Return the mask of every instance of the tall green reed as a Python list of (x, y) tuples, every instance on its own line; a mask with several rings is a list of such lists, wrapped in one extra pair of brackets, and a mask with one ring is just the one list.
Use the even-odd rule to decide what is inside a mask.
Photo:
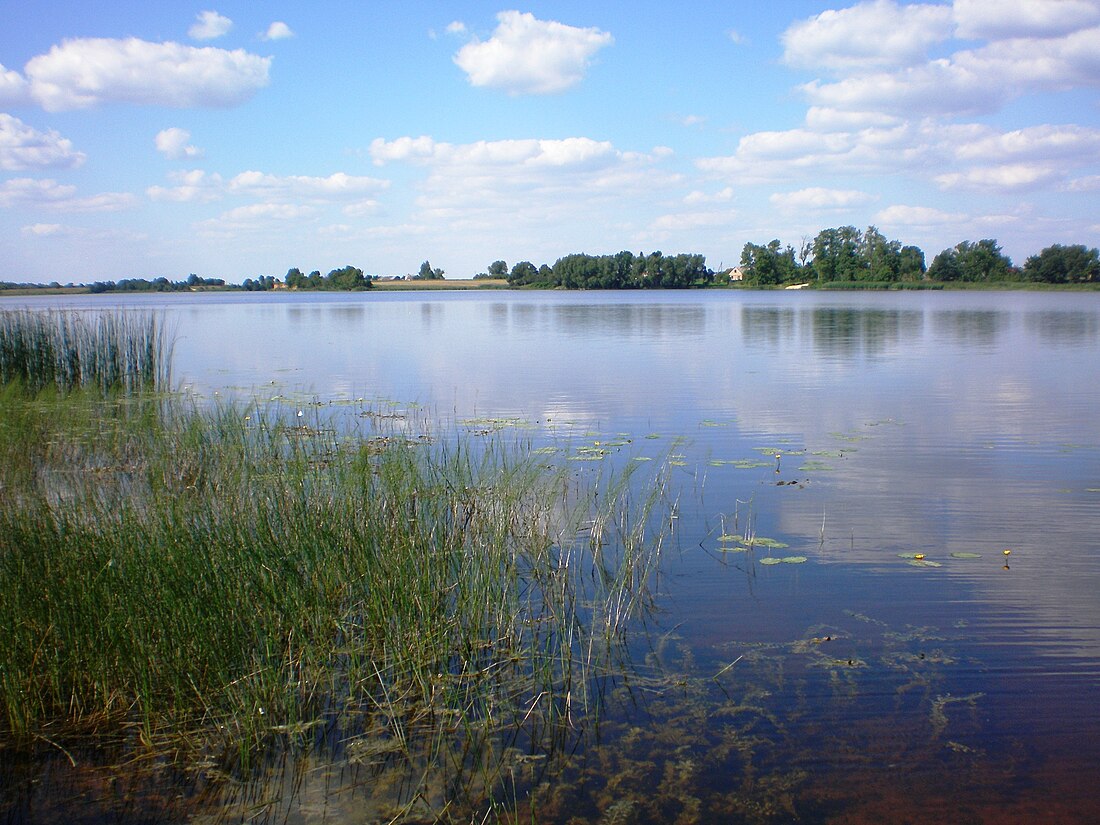
[(159, 316), (149, 313), (82, 313), (71, 311), (0, 310), (0, 385), (19, 384), (31, 393), (51, 386), (65, 392), (80, 388), (95, 388), (103, 392), (119, 390), (127, 392), (168, 387), (171, 355), (171, 340)]
[(457, 737), (472, 751), (507, 727), (537, 731), (570, 724), (595, 700), (588, 694), (593, 667), (627, 612), (623, 593), (645, 587), (636, 577), (649, 563), (636, 530), (613, 562), (611, 549), (591, 545), (582, 523), (623, 522), (623, 495), (594, 497), (577, 490), (562, 468), (546, 468), (522, 445), (448, 438), (426, 445), (401, 438), (348, 438), (325, 426), (301, 427), (260, 409), (160, 407), (162, 415), (125, 424), (127, 408), (104, 399), (103, 419), (121, 422), (111, 431), (68, 432), (65, 423), (94, 417), (60, 415), (75, 399), (28, 402), (3, 397), (29, 420), (23, 435), (55, 444), (37, 451), (35, 472), (0, 475), (8, 494), (0, 504), (0, 627), (6, 635), (0, 689), (9, 734), (26, 735), (58, 719), (74, 722), (110, 719), (139, 726), (146, 741), (188, 734), (196, 744), (238, 747), (245, 754), (276, 731), (305, 730), (324, 717), (352, 730), (384, 719), (385, 734), (405, 751), (450, 752)]

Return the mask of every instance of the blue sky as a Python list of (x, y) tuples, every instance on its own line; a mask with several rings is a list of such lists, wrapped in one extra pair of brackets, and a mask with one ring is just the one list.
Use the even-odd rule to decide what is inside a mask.
[(736, 264), (745, 241), (799, 244), (825, 227), (876, 225), (886, 236), (922, 247), (928, 258), (964, 239), (996, 238), (1017, 264), (1051, 243), (1100, 244), (1100, 0), (958, 0), (939, 2), (539, 2), (519, 6), (478, 2), (112, 2), (1, 2), (0, 9), (0, 280), (61, 283), (132, 277), (243, 277), (355, 265), (374, 275), (414, 273), (425, 258), (452, 278), (470, 277), (498, 259), (550, 263), (569, 252), (703, 252), (712, 268)]

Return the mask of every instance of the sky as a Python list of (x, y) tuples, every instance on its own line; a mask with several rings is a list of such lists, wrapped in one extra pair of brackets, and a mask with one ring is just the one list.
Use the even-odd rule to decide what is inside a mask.
[(450, 278), (471, 278), (495, 261), (549, 263), (569, 253), (703, 253), (714, 270), (736, 265), (745, 242), (800, 245), (826, 227), (874, 225), (888, 237), (923, 248), (927, 258), (964, 240), (995, 239), (1018, 266), (1050, 244), (1100, 244), (1100, 0), (745, 1), (496, 3), (341, 0), (200, 3), (66, 0), (0, 1), (0, 281), (80, 283), (127, 278), (248, 277), (355, 266), (377, 276), (415, 273), (426, 259)]

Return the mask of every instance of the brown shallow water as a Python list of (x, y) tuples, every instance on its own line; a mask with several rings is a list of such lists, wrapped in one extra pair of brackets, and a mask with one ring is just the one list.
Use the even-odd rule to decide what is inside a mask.
[[(1100, 296), (1008, 293), (991, 295), (567, 294), (452, 295), (320, 296), (172, 300), (160, 306), (178, 326), (176, 380), (204, 396), (265, 393), (289, 402), (365, 397), (403, 414), (411, 403), (478, 439), (487, 429), (557, 449), (562, 460), (595, 443), (611, 444), (601, 462), (577, 462), (578, 475), (642, 459), (670, 463), (676, 490), (672, 540), (651, 583), (653, 609), (624, 637), (617, 667), (602, 676), (600, 712), (577, 716), (567, 736), (500, 743), (492, 754), (508, 781), (489, 790), (442, 771), (421, 816), (446, 809), (447, 800), (491, 797), (529, 822), (1100, 822), (1093, 777), (1100, 754)], [(407, 791), (408, 767), (347, 730), (314, 737), (305, 748), (275, 749), (262, 769), (245, 777), (224, 764), (152, 762), (140, 746), (59, 737), (26, 750), (0, 749), (0, 815), (6, 822), (384, 821), (391, 802)], [(721, 534), (755, 535), (787, 546), (735, 549)]]

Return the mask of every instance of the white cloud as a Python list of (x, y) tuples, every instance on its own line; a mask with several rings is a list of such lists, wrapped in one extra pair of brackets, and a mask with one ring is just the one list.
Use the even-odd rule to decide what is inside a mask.
[(1001, 133), (987, 127), (956, 146), (956, 156), (961, 159), (987, 162), (1012, 159), (1050, 160), (1056, 159), (1083, 160), (1100, 160), (1100, 129), (1071, 125), (1040, 125)]
[(811, 187), (793, 192), (775, 193), (770, 196), (770, 202), (775, 206), (786, 211), (845, 209), (855, 206), (860, 206), (874, 200), (874, 196), (866, 192), (855, 190), (841, 190), (816, 187)]
[(0, 182), (0, 207), (25, 206), (40, 206), (57, 203), (72, 198), (76, 191), (76, 187), (71, 185), (61, 185), (56, 180), (48, 179), (15, 178)]
[(976, 167), (960, 172), (952, 172), (935, 176), (934, 180), (942, 189), (955, 189), (1008, 192), (1037, 189), (1063, 177), (1058, 170), (1043, 164), (1018, 163)]
[(683, 198), (683, 202), (688, 205), (693, 205), (705, 203), (718, 203), (727, 202), (733, 199), (734, 191), (732, 187), (726, 187), (719, 191), (714, 193), (707, 193), (696, 190), (691, 192)]
[(731, 156), (699, 158), (695, 163), (698, 168), (723, 180), (734, 179), (741, 183), (757, 183), (781, 180), (785, 181), (818, 174), (869, 175), (901, 172), (941, 161), (944, 151), (931, 124), (901, 124), (890, 128), (868, 128), (851, 131), (825, 132), (801, 128), (789, 130), (751, 133), (742, 138), (735, 153)]
[(221, 176), (215, 173), (208, 175), (204, 170), (195, 170), (171, 172), (168, 177), (178, 185), (171, 187), (151, 186), (146, 191), (147, 196), (154, 201), (181, 202), (207, 202), (223, 198), (224, 188)]
[(735, 44), (740, 45), (745, 44), (746, 40), (744, 36), (736, 30), (732, 29), (727, 32), (728, 39)]
[(196, 17), (196, 23), (191, 26), (188, 31), (189, 36), (197, 40), (212, 40), (223, 36), (231, 30), (233, 24), (230, 19), (221, 15), (216, 11), (201, 11)]
[(281, 21), (276, 21), (271, 23), (267, 30), (260, 38), (266, 41), (272, 41), (286, 39), (293, 37), (294, 33), (286, 23)]
[(155, 137), (155, 143), (156, 149), (169, 159), (197, 158), (202, 156), (202, 151), (188, 142), (191, 136), (189, 132), (179, 127), (171, 127), (158, 133)]
[(486, 41), (475, 40), (462, 47), (453, 60), (467, 75), (471, 85), (499, 88), (511, 94), (550, 94), (564, 91), (580, 82), (596, 52), (614, 42), (611, 35), (596, 28), (579, 28), (552, 21), (537, 20), (532, 14), (515, 11), (502, 11), (497, 15), (498, 25), (490, 39)]
[(18, 104), (26, 101), (29, 87), (25, 77), (13, 70), (9, 70), (0, 63), (0, 104)]
[(989, 39), (1050, 37), (1064, 35), (1079, 29), (1100, 24), (1100, 4), (1094, 0), (954, 0), (953, 15), (957, 25), (957, 33), (960, 37)]
[(950, 37), (952, 26), (951, 8), (940, 5), (915, 4), (901, 6), (891, 0), (873, 0), (840, 10), (827, 10), (812, 18), (793, 24), (782, 35), (785, 62), (794, 66), (844, 71), (891, 68), (923, 62), (930, 47)]
[(103, 212), (118, 211), (132, 206), (135, 200), (130, 193), (103, 193), (91, 196), (77, 197), (75, 185), (60, 184), (54, 179), (16, 178), (7, 180), (0, 184), (0, 207), (18, 207), (26, 209), (40, 208), (63, 212)]
[(360, 197), (366, 193), (376, 192), (389, 186), (388, 181), (362, 176), (351, 176), (339, 171), (327, 177), (295, 176), (278, 176), (255, 171), (246, 171), (235, 176), (228, 183), (228, 191), (234, 194), (256, 195), (269, 200), (281, 200), (291, 198), (304, 198), (322, 200), (330, 200)]
[(457, 35), (464, 34), (467, 30), (466, 24), (461, 21), (456, 20), (448, 24), (445, 30), (448, 34)]
[(171, 172), (168, 178), (177, 185), (171, 187), (151, 186), (145, 192), (152, 200), (164, 202), (208, 202), (228, 196), (253, 197), (264, 200), (267, 206), (282, 205), (289, 201), (305, 200), (315, 203), (338, 202), (363, 202), (365, 196), (389, 187), (389, 181), (369, 177), (353, 176), (340, 172), (325, 177), (305, 176), (279, 176), (256, 171), (244, 171), (226, 181), (218, 174), (208, 174), (201, 170)]
[(424, 171), (424, 176), (416, 185), (419, 192), (415, 210), (403, 229), (387, 236), (398, 249), (398, 237), (433, 237), (437, 243), (465, 249), (475, 246), (500, 248), (500, 226), (510, 226), (509, 246), (523, 249), (523, 256), (535, 261), (541, 254), (550, 260), (561, 253), (561, 239), (568, 231), (576, 248), (624, 244), (677, 197), (684, 179), (661, 168), (668, 151), (657, 148), (648, 153), (624, 152), (609, 142), (583, 138), (482, 141), (466, 144), (450, 144), (424, 136), (373, 141), (368, 152), (378, 165), (401, 163)]
[(651, 223), (651, 229), (657, 232), (682, 232), (705, 228), (726, 227), (733, 225), (739, 214), (733, 210), (714, 211), (677, 212), (659, 216)]
[(1100, 175), (1091, 175), (1071, 180), (1066, 187), (1066, 191), (1077, 192), (1087, 192), (1100, 191)]
[(64, 227), (60, 224), (54, 224), (36, 223), (36, 224), (25, 226), (21, 228), (22, 235), (31, 236), (36, 236), (40, 237), (60, 234), (64, 231)]
[(224, 212), (216, 218), (200, 221), (195, 226), (202, 236), (216, 238), (233, 238), (243, 232), (254, 233), (268, 231), (283, 233), (288, 227), (313, 218), (317, 211), (314, 207), (289, 204), (260, 203), (238, 207)]
[(883, 226), (924, 228), (939, 227), (959, 224), (967, 220), (967, 216), (957, 213), (951, 213), (929, 207), (902, 205), (893, 205), (881, 211), (873, 218), (874, 222)]
[(48, 111), (61, 111), (117, 102), (176, 107), (214, 106), (219, 107), (239, 104), (268, 84), (271, 60), (240, 50), (229, 51), (212, 47), (190, 47), (171, 42), (155, 43), (132, 38), (124, 40), (94, 38), (68, 40), (31, 59), (25, 67), (32, 97)]
[(84, 153), (74, 150), (72, 143), (53, 130), (40, 132), (17, 118), (5, 113), (0, 113), (0, 169), (7, 171), (20, 171), (53, 168), (74, 168), (81, 165), (86, 158)]

